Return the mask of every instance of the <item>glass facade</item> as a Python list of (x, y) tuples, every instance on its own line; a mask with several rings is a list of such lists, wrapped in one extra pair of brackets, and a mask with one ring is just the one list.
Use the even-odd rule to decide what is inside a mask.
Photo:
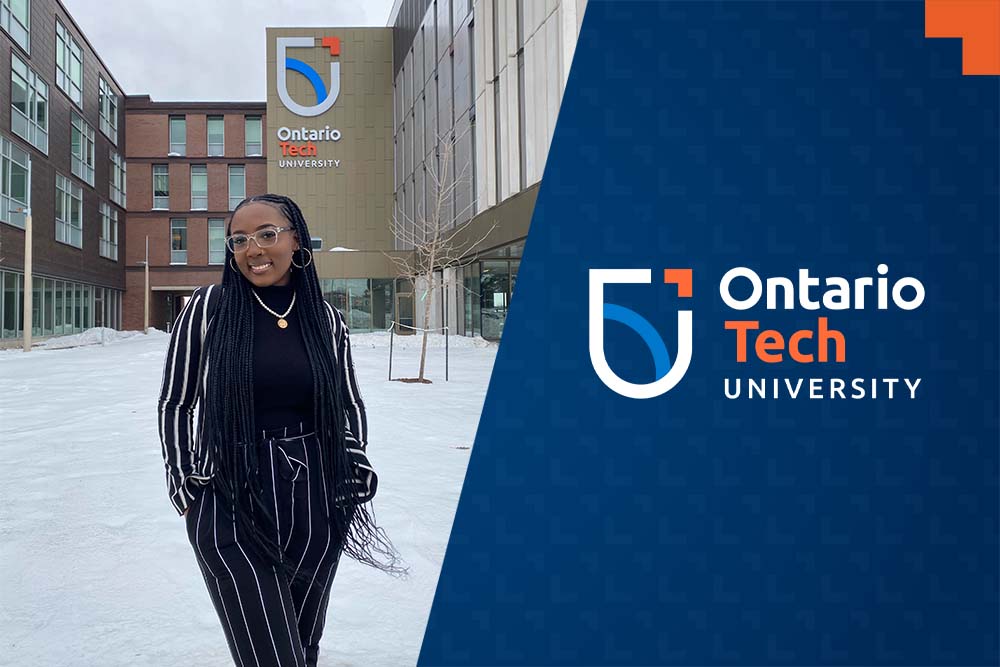
[(520, 241), (483, 254), (480, 259), (457, 269), (455, 279), (458, 286), (456, 291), (462, 301), (457, 334), (469, 336), (479, 336), (492, 340), (501, 338), (507, 314), (517, 278), (524, 244)]
[[(104, 326), (120, 330), (122, 292), (118, 290), (43, 276), (32, 276), (32, 336), (63, 335), (77, 333), (96, 326)], [(10, 271), (0, 270), (0, 339), (14, 339), (23, 337), (23, 301), (24, 278), (23, 274)]]
[(387, 330), (394, 319), (395, 303), (392, 279), (362, 278), (360, 279), (320, 279), (321, 287), (325, 299), (342, 312), (352, 333), (360, 333)]
[[(412, 281), (405, 278), (397, 278), (395, 282), (396, 284), (396, 296), (395, 301), (397, 316), (396, 321), (400, 324), (406, 327), (411, 327), (415, 326), (414, 312), (414, 290)], [(399, 329), (396, 333), (409, 333), (409, 330), (403, 329)]]

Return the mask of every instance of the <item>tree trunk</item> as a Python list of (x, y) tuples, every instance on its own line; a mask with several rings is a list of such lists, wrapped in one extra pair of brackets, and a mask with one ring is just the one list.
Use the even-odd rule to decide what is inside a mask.
[(428, 341), (428, 332), (430, 321), (432, 301), (433, 299), (433, 271), (429, 272), (426, 291), (424, 301), (424, 317), (423, 321), (424, 327), (421, 350), (418, 379), (424, 381), (427, 345)]
[(420, 360), (418, 379), (424, 381), (426, 352), (428, 339), (428, 332), (425, 330), (422, 337), (422, 344)]

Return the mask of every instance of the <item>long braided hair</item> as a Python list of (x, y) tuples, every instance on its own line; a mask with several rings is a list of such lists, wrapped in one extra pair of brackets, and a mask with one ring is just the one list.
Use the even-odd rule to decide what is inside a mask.
[[(215, 465), (214, 486), (234, 515), (237, 538), (290, 577), (312, 577), (307, 568), (285, 560), (276, 539), (276, 520), (264, 499), (256, 473), (256, 430), (253, 399), (253, 365), (247, 351), (254, 350), (252, 284), (239, 272), (232, 269), (234, 254), (226, 243), (226, 263), (220, 300), (205, 342), (208, 361), (205, 398), (204, 442)], [(346, 416), (340, 381), (341, 374), (333, 347), (333, 331), (329, 312), (324, 302), (314, 262), (300, 261), (303, 268), (293, 268), (291, 278), (303, 339), (312, 371), (315, 430), (321, 444), (321, 465), (331, 524), (341, 537), (344, 552), (353, 559), (392, 574), (405, 574), (394, 546), (376, 522), (370, 504), (359, 503), (355, 486), (350, 482), (355, 476), (345, 437)], [(280, 210), (297, 234), (300, 248), (311, 249), (311, 237), (299, 206), (288, 197), (266, 193), (245, 199), (233, 211), (233, 215), (249, 203), (263, 203)], [(231, 234), (232, 217), (225, 233)]]

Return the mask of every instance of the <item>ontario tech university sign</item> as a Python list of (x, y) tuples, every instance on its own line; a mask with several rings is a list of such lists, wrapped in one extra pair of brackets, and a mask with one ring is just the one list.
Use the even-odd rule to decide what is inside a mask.
[[(294, 115), (311, 119), (323, 115), (332, 109), (340, 95), (341, 83), (341, 42), (337, 36), (317, 37), (276, 37), (275, 42), (276, 63), (275, 72), (275, 88), (282, 105)], [(281, 158), (278, 163), (279, 168), (321, 169), (340, 168), (341, 159), (328, 155), (331, 151), (323, 150), (339, 141), (342, 136), (341, 131), (326, 124), (321, 127), (290, 127), (282, 124), (276, 131)], [(315, 105), (304, 104), (301, 95), (297, 101), (289, 86), (289, 73), (303, 77), (311, 89), (309, 94), (315, 98)], [(310, 57), (314, 60), (328, 65), (326, 80), (316, 68), (295, 56)]]

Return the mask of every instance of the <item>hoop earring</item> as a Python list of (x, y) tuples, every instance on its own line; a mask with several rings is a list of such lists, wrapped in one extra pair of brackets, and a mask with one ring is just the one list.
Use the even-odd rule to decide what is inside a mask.
[(303, 251), (309, 253), (308, 259), (304, 265), (299, 265), (294, 262), (294, 252), (290, 263), (297, 268), (303, 269), (309, 266), (312, 262), (312, 251), (306, 248), (300, 247), (299, 251)]
[(232, 263), (233, 257), (230, 257), (229, 261), (229, 265), (231, 269), (237, 273), (240, 273), (239, 269), (235, 266)]

